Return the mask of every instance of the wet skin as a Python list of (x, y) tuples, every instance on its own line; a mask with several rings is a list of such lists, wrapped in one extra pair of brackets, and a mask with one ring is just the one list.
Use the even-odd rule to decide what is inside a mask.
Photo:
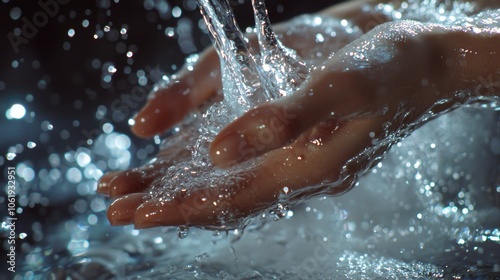
[[(323, 65), (312, 72), (310, 80), (291, 96), (262, 105), (248, 112), (222, 130), (210, 147), (210, 155), (213, 163), (221, 168), (233, 166), (260, 156), (251, 167), (234, 173), (234, 177), (245, 179), (224, 182), (219, 185), (202, 188), (168, 202), (148, 195), (147, 191), (157, 171), (181, 161), (190, 160), (190, 151), (171, 148), (160, 151), (157, 162), (127, 171), (106, 174), (99, 182), (98, 192), (111, 196), (115, 200), (108, 209), (108, 217), (112, 225), (134, 224), (136, 228), (185, 225), (196, 226), (218, 226), (220, 213), (232, 212), (229, 222), (257, 213), (277, 203), (278, 197), (285, 185), (289, 192), (302, 198), (321, 193), (339, 194), (350, 188), (360, 174), (372, 165), (391, 143), (396, 133), (407, 134), (420, 125), (423, 116), (431, 110), (436, 114), (447, 111), (468, 99), (455, 93), (464, 90), (472, 90), (478, 87), (478, 78), (498, 73), (500, 66), (500, 33), (477, 33), (437, 25), (404, 21), (382, 23), (384, 17), (359, 12), (366, 1), (355, 1), (329, 9), (322, 13), (340, 18), (350, 18), (362, 28), (377, 20), (377, 27), (340, 50)], [(180, 71), (174, 84), (155, 93), (136, 117), (132, 132), (140, 137), (149, 137), (163, 132), (180, 121), (185, 115), (221, 90), (218, 57), (213, 49), (208, 49), (202, 55), (192, 71)], [(274, 127), (270, 141), (255, 141), (264, 128)], [(283, 38), (284, 44), (295, 49), (294, 34)], [(462, 50), (472, 50), (471, 54), (464, 54)], [(277, 29), (286, 30), (286, 23)], [(298, 48), (298, 54), (308, 51)], [(281, 112), (280, 117), (276, 117), (276, 112)]]

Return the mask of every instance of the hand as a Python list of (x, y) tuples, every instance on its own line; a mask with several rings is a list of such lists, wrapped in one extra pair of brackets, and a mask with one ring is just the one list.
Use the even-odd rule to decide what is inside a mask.
[[(201, 54), (198, 61), (190, 72), (185, 68), (173, 78), (172, 82), (165, 88), (159, 89), (149, 98), (148, 102), (135, 118), (135, 125), (131, 128), (135, 134), (141, 137), (149, 137), (163, 132), (181, 120), (190, 111), (198, 107), (208, 99), (217, 96), (217, 92), (221, 91), (219, 64), (217, 56), (213, 47)], [(182, 128), (180, 134), (168, 139), (169, 147), (163, 147), (155, 161), (144, 166), (123, 172), (114, 172), (107, 174), (100, 180), (98, 192), (120, 199), (113, 203), (108, 212), (111, 224), (131, 224), (135, 208), (145, 200), (145, 193), (155, 181), (159, 181), (166, 170), (171, 166), (189, 159), (190, 152), (185, 147), (194, 143), (198, 135), (197, 129), (192, 126)], [(275, 28), (281, 41), (286, 45), (298, 51), (298, 54), (310, 63), (318, 63), (328, 55), (344, 46), (360, 35), (359, 31), (350, 34), (346, 34), (338, 21), (324, 17), (324, 25), (306, 25), (303, 20), (294, 20), (280, 25)], [(248, 178), (257, 175), (252, 171), (247, 170), (244, 174), (232, 174), (240, 178)], [(315, 43), (317, 33), (325, 34), (323, 43)], [(256, 45), (255, 36), (251, 35), (249, 40), (255, 49)], [(331, 38), (326, 32), (336, 31), (337, 36)]]
[[(443, 27), (412, 22), (399, 22), (382, 25), (341, 50), (312, 74), (311, 80), (294, 95), (259, 107), (247, 113), (222, 131), (211, 147), (212, 159), (216, 164), (230, 166), (262, 154), (256, 163), (245, 169), (232, 173), (233, 177), (241, 179), (199, 189), (167, 202), (159, 198), (151, 198), (143, 193), (149, 186), (148, 171), (169, 165), (171, 161), (164, 161), (142, 169), (106, 176), (101, 180), (99, 191), (119, 198), (109, 207), (108, 216), (112, 224), (134, 223), (138, 228), (166, 225), (193, 225), (210, 227), (220, 225), (221, 217), (226, 224), (274, 205), (283, 194), (292, 202), (297, 199), (327, 192), (335, 195), (348, 189), (359, 174), (377, 160), (379, 155), (401, 134), (409, 133), (428, 110), (443, 111), (453, 106), (456, 91), (474, 85), (473, 78), (483, 73), (493, 73), (498, 67), (500, 59), (493, 51), (499, 47), (498, 35), (487, 39), (490, 45), (466, 32), (457, 32)], [(489, 60), (480, 60), (480, 67), (449, 67), (449, 61), (463, 61), (462, 65), (478, 65), (477, 56), (463, 56), (455, 50), (461, 46), (471, 48), (491, 48), (480, 53), (489, 54)], [(186, 112), (197, 105), (196, 101), (211, 95), (208, 89), (217, 89), (216, 85), (198, 88), (194, 83), (190, 93), (199, 97), (181, 95), (180, 99)], [(135, 133), (144, 135), (165, 129), (153, 122), (151, 128), (143, 121), (144, 129), (134, 128)], [(189, 89), (189, 80), (205, 70), (197, 68), (190, 74), (179, 77), (186, 80), (184, 89)], [(155, 98), (178, 94), (179, 90), (173, 91), (171, 87), (158, 94)], [(153, 115), (151, 100), (138, 117)], [(440, 104), (436, 108), (435, 103), (442, 100), (453, 101)], [(179, 113), (175, 113), (169, 118), (175, 121)], [(209, 77), (199, 82), (208, 84)]]

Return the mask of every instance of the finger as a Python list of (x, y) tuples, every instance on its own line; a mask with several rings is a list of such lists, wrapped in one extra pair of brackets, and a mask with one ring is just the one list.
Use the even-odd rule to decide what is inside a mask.
[(146, 199), (145, 194), (139, 193), (135, 193), (124, 196), (114, 201), (109, 207), (107, 213), (108, 220), (110, 221), (111, 225), (117, 226), (118, 225), (125, 225), (133, 223), (134, 214), (138, 206), (142, 204)]
[[(175, 226), (182, 225), (215, 226), (220, 225), (221, 219), (227, 222), (236, 221), (241, 218), (267, 208), (275, 204), (280, 194), (287, 193), (292, 197), (302, 194), (304, 187), (318, 185), (325, 181), (334, 182), (342, 180), (340, 176), (347, 162), (372, 144), (373, 136), (381, 133), (382, 127), (380, 119), (352, 120), (343, 125), (333, 124), (325, 129), (313, 129), (306, 135), (302, 136), (288, 148), (275, 150), (265, 155), (262, 162), (254, 169), (243, 174), (234, 174), (235, 178), (239, 177), (248, 178), (247, 180), (229, 185), (221, 184), (216, 187), (197, 190), (182, 198), (172, 201), (165, 202), (162, 198), (156, 198), (145, 202), (137, 210), (134, 217), (135, 228), (146, 228), (158, 226)], [(351, 185), (339, 183), (335, 188), (329, 189), (328, 193), (337, 193), (345, 191)], [(317, 190), (307, 190), (313, 194)], [(320, 143), (311, 139), (322, 141)]]
[(121, 173), (121, 171), (117, 171), (113, 172), (110, 172), (103, 175), (99, 180), (97, 188), (97, 193), (99, 193), (105, 195), (109, 195), (109, 189), (110, 183), (117, 175)]
[(140, 137), (150, 137), (163, 132), (181, 120), (191, 110), (199, 106), (220, 89), (221, 85), (219, 62), (217, 55), (213, 48), (210, 48), (201, 55), (198, 62), (194, 65), (192, 71), (185, 69), (180, 72), (178, 78), (170, 85), (155, 92), (145, 105), (134, 118), (134, 123), (131, 128), (133, 133)]
[(258, 107), (248, 112), (222, 130), (210, 146), (210, 153), (213, 163), (220, 166), (226, 166), (241, 162), (288, 144), (295, 139), (302, 133), (324, 119), (334, 116), (338, 117), (347, 116), (356, 112), (365, 112), (375, 105), (372, 92), (376, 90), (371, 82), (367, 81), (361, 73), (355, 71), (345, 72), (320, 71), (312, 74), (312, 80), (293, 95)]
[(119, 197), (130, 193), (143, 192), (151, 183), (154, 179), (154, 175), (157, 174), (163, 165), (158, 164), (154, 165), (150, 165), (146, 167), (139, 168), (118, 172), (110, 172), (102, 177), (98, 184), (98, 192), (102, 194), (108, 195), (113, 198)]
[(147, 188), (151, 182), (153, 178), (147, 174), (155, 171), (149, 170), (134, 169), (120, 172), (111, 172), (103, 176), (100, 180), (98, 184), (97, 192), (102, 194), (111, 196), (113, 198), (119, 197), (127, 194), (137, 192), (141, 192)]
[(138, 207), (134, 215), (134, 223), (135, 227), (140, 229), (161, 226), (197, 225), (209, 225), (217, 221), (217, 217), (222, 211), (222, 206), (214, 204), (217, 195), (211, 190), (200, 190), (192, 193), (180, 201), (176, 200), (170, 201), (166, 201), (161, 198), (156, 198), (145, 202)]
[(97, 192), (101, 194), (108, 195), (114, 198), (122, 196), (126, 194), (137, 192), (142, 192), (149, 187), (152, 182), (159, 174), (163, 174), (163, 170), (179, 162), (187, 159), (191, 154), (189, 150), (183, 149), (179, 151), (177, 150), (175, 145), (171, 146), (159, 151), (158, 155), (155, 161), (139, 168), (135, 168), (131, 170), (110, 172), (101, 177), (98, 184)]

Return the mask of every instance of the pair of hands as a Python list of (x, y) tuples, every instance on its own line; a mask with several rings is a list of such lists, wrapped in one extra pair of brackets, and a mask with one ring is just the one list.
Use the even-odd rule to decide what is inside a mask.
[[(475, 86), (474, 77), (483, 73), (491, 73), (500, 66), (500, 58), (490, 50), (500, 49), (498, 35), (487, 38), (462, 30), (410, 21), (384, 23), (339, 50), (337, 44), (331, 44), (333, 56), (313, 70), (310, 79), (293, 95), (262, 105), (249, 111), (222, 130), (210, 146), (210, 156), (215, 165), (224, 168), (261, 156), (251, 167), (235, 171), (233, 176), (244, 180), (227, 181), (195, 190), (186, 195), (170, 201), (151, 197), (146, 193), (160, 171), (180, 161), (189, 160), (189, 151), (178, 147), (163, 149), (154, 163), (127, 171), (106, 174), (99, 182), (98, 192), (117, 198), (108, 209), (108, 218), (113, 225), (134, 224), (136, 228), (187, 225), (209, 227), (220, 226), (219, 213), (231, 212), (229, 223), (256, 213), (276, 204), (285, 187), (292, 200), (312, 196), (319, 193), (338, 194), (348, 190), (359, 175), (373, 164), (394, 141), (407, 134), (421, 123), (422, 118), (431, 110), (435, 113), (443, 112), (466, 99), (454, 95), (459, 90)], [(183, 119), (185, 115), (221, 90), (219, 63), (214, 49), (210, 48), (202, 54), (192, 71), (181, 71), (173, 84), (156, 92), (136, 117), (132, 132), (141, 137), (149, 137), (163, 132)], [(300, 34), (286, 32), (289, 26), (285, 22), (276, 32), (282, 36), (283, 43), (303, 56), (315, 45), (315, 41), (305, 42)], [(355, 15), (356, 21), (364, 17), (340, 7), (329, 12), (334, 16)], [(464, 56), (460, 49), (474, 49), (491, 56), (487, 59), (477, 56)]]

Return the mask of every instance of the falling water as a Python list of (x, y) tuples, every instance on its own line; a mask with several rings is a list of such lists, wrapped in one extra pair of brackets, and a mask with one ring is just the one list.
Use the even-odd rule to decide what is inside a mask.
[[(193, 151), (191, 160), (180, 163), (160, 172), (160, 178), (153, 183), (150, 193), (153, 197), (162, 197), (168, 200), (176, 197), (181, 191), (185, 193), (206, 185), (207, 181), (215, 185), (220, 184), (226, 177), (234, 177), (235, 169), (227, 170), (216, 169), (212, 164), (208, 154), (208, 147), (220, 130), (230, 122), (243, 113), (260, 104), (292, 93), (306, 80), (309, 72), (309, 67), (294, 51), (285, 47), (277, 38), (271, 27), (264, 1), (252, 1), (255, 17), (259, 53), (252, 48), (237, 25), (235, 17), (227, 0), (199, 0), (200, 11), (206, 23), (215, 49), (219, 55), (222, 74), (224, 97), (223, 101), (213, 105), (203, 114), (197, 113), (189, 122), (189, 126), (198, 127), (200, 132), (196, 139), (192, 138)], [(220, 221), (224, 221), (230, 213), (226, 213), (219, 216)], [(169, 145), (172, 140), (167, 138), (164, 145)]]
[[(231, 247), (228, 251), (226, 233), (186, 229), (161, 228), (139, 231), (131, 227), (111, 228), (105, 220), (105, 200), (93, 195), (96, 180), (107, 170), (122, 170), (129, 167), (130, 158), (155, 151), (151, 145), (141, 147), (133, 144), (128, 135), (115, 131), (109, 121), (103, 124), (103, 132), (89, 148), (83, 147), (61, 154), (51, 152), (49, 158), (50, 168), (38, 170), (28, 160), (16, 165), (22, 187), (39, 180), (39, 184), (31, 189), (20, 189), (20, 209), (26, 209), (24, 219), (38, 211), (40, 216), (51, 215), (52, 226), (34, 219), (19, 232), (22, 253), (18, 254), (20, 276), (29, 279), (92, 278), (227, 279), (383, 279), (497, 277), (500, 270), (500, 230), (498, 226), (500, 190), (499, 166), (500, 144), (500, 126), (497, 113), (467, 107), (434, 120), (394, 146), (383, 161), (376, 165), (349, 194), (333, 199), (320, 197), (293, 208), (284, 206), (280, 221), (269, 223), (274, 217), (265, 212), (248, 222), (244, 236), (239, 230), (228, 231)], [(288, 32), (315, 44), (299, 57), (293, 50), (284, 48), (272, 31), (261, 1), (253, 1), (257, 19), (256, 30), (257, 44), (248, 44), (235, 24), (226, 1), (201, 1), (205, 16), (209, 13), (216, 39), (225, 34), (231, 40), (221, 41), (219, 49), (231, 55), (222, 60), (224, 75), (225, 100), (204, 112), (196, 112), (177, 128), (179, 132), (164, 141), (163, 148), (186, 140), (194, 154), (184, 162), (162, 171), (151, 190), (153, 195), (168, 197), (177, 193), (176, 184), (196, 188), (208, 182), (221, 182), (229, 173), (213, 170), (206, 152), (207, 145), (222, 127), (253, 106), (291, 92), (306, 79), (309, 66), (319, 64), (336, 51), (362, 35), (361, 30), (346, 20), (315, 16), (301, 16), (289, 22)], [(452, 23), (459, 18), (468, 21), (477, 10), (471, 2), (430, 0), (420, 1), (403, 1), (401, 7), (387, 4), (375, 7), (393, 19), (412, 18), (441, 23)], [(31, 93), (22, 104), (13, 104), (6, 113), (7, 120), (35, 120)], [(40, 139), (28, 142), (24, 152), (41, 147), (54, 129), (53, 122), (42, 121)], [(170, 7), (167, 2), (146, 0), (144, 6), (158, 11), (161, 18), (168, 12), (179, 16), (181, 10)], [(113, 64), (103, 61), (103, 89), (109, 88), (109, 79), (116, 70)], [(17, 145), (7, 150), (5, 163), (22, 157), (22, 146)], [(95, 38), (112, 37), (115, 26), (96, 27)], [(111, 111), (101, 104), (95, 114), (99, 121)], [(485, 14), (483, 23), (494, 22), (499, 14)], [(136, 49), (132, 48), (125, 53), (129, 61), (136, 57)], [(490, 99), (480, 104), (486, 108), (499, 108)], [(19, 9), (12, 9), (10, 16), (17, 19), (21, 16)], [(129, 28), (124, 27), (115, 31), (124, 38)], [(43, 78), (37, 86), (44, 88), (50, 79)], [(173, 28), (166, 27), (165, 36), (174, 36)], [(5, 221), (0, 229), (2, 235), (8, 231)], [(220, 27), (220, 22), (228, 22), (229, 30)], [(92, 67), (101, 67), (101, 62), (93, 60)], [(218, 4), (229, 9), (213, 10)], [(71, 126), (78, 127), (81, 123), (76, 119)], [(199, 176), (193, 178), (190, 171), (199, 172)], [(69, 211), (72, 217), (59, 216)], [(39, 243), (23, 242), (31, 238)], [(138, 75), (141, 86), (144, 75)], [(187, 59), (194, 63), (196, 55)], [(6, 87), (0, 81), (0, 91)], [(89, 26), (84, 19), (81, 26)], [(104, 7), (108, 1), (99, 1)], [(21, 62), (12, 61), (13, 67)]]

